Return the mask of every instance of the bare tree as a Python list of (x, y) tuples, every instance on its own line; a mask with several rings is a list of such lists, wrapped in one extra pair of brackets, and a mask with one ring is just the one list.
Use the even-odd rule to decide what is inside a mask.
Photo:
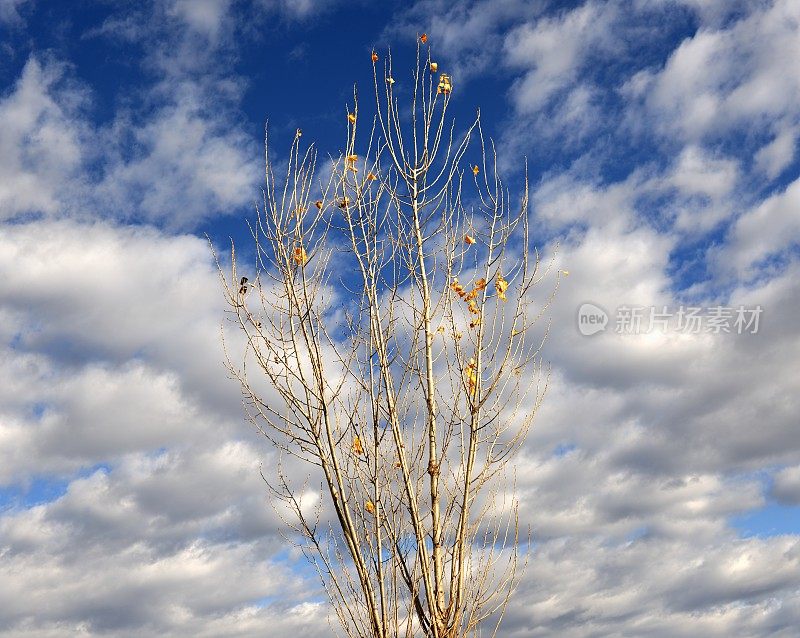
[[(345, 635), (378, 638), (420, 636), (446, 638), (476, 635), (485, 620), (494, 634), (520, 575), (518, 505), (508, 464), (523, 441), (546, 389), (548, 374), (539, 355), (547, 327), (533, 329), (555, 293), (534, 299), (533, 288), (540, 280), (538, 253), (529, 250), (527, 177), (520, 201), (514, 201), (498, 175), (495, 146), (485, 141), (479, 116), (459, 135), (447, 116), (453, 80), (439, 71), (421, 37), (411, 88), (393, 80), (391, 59), (372, 54), (376, 111), (364, 118), (356, 101), (346, 114), (346, 147), (322, 167), (323, 180), (315, 179), (318, 157), (313, 145), (304, 148), (298, 129), (284, 171), (277, 178), (267, 150), (265, 190), (252, 228), (256, 258), (255, 271), (242, 278), (232, 246), (232, 273), (222, 277), (231, 316), (247, 339), (243, 357), (228, 355), (229, 370), (240, 381), (249, 419), (281, 452), (281, 462), (267, 483), (289, 516), (290, 537), (316, 566)], [(303, 485), (293, 483), (285, 464), (299, 461), (310, 469)], [(400, 109), (401, 96), (411, 109)]]

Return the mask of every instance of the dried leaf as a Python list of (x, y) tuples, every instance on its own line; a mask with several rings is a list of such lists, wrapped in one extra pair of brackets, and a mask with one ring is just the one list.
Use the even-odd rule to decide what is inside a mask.
[(354, 113), (348, 113), (347, 118), (349, 122), (354, 124), (356, 121), (356, 117)]
[(426, 33), (423, 33), (419, 38), (419, 39), (422, 44), (424, 44), (427, 42), (428, 38), (428, 37)]
[(314, 204), (318, 210), (321, 210), (323, 206), (323, 202), (321, 200), (317, 200)]
[(476, 165), (475, 165), (472, 167), (472, 171), (475, 176), (476, 176), (479, 174), (480, 170), (480, 168)]
[(356, 154), (353, 154), (346, 156), (346, 161), (350, 163), (356, 162), (358, 159), (358, 155)]
[(355, 436), (352, 447), (355, 454), (359, 455), (363, 455), (364, 453), (363, 447), (359, 437)]
[(431, 62), (430, 65), (430, 72), (432, 73), (436, 73), (438, 70), (438, 63), (436, 62)]
[(475, 238), (468, 234), (466, 234), (464, 238), (464, 240), (468, 245), (472, 245), (476, 243), (476, 242)]
[(308, 259), (307, 253), (304, 248), (301, 246), (295, 248), (293, 254), (293, 259), (298, 265), (303, 266), (307, 263)]
[(365, 504), (365, 510), (374, 516), (375, 512), (375, 507), (373, 503), (373, 502), (368, 500)]
[(386, 82), (391, 85), (395, 83), (395, 80), (390, 76), (386, 78)]
[(376, 62), (380, 59), (379, 58), (378, 54), (374, 51), (373, 50), (371, 56), (372, 62)]
[(345, 209), (349, 206), (350, 202), (350, 200), (348, 197), (344, 197), (339, 200), (339, 204), (338, 204), (341, 209)]
[(366, 177), (367, 180), (369, 181), (373, 181), (377, 179), (377, 177), (371, 172), (369, 172)]
[(498, 298), (504, 301), (508, 301), (505, 293), (508, 287), (508, 283), (503, 277), (503, 276), (498, 274), (497, 278), (495, 282), (495, 286), (497, 293)]

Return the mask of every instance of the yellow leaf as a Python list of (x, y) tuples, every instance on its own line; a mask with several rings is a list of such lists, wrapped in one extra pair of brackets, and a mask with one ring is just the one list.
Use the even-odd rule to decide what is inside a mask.
[(349, 122), (354, 124), (356, 121), (356, 117), (354, 113), (348, 113), (347, 118)]
[(358, 159), (358, 155), (356, 154), (346, 155), (346, 161), (350, 163), (355, 163)]
[(508, 287), (508, 282), (504, 279), (502, 275), (498, 275), (495, 283), (495, 287), (497, 291), (498, 298), (504, 301), (508, 301), (505, 293)]
[(479, 278), (475, 283), (475, 289), (479, 291), (480, 291), (486, 288), (487, 283), (485, 279), (483, 278)]
[(375, 515), (375, 507), (372, 501), (366, 501), (365, 506), (365, 510), (371, 514)]
[(305, 250), (302, 246), (294, 248), (293, 257), (294, 260), (298, 265), (303, 266), (307, 263), (308, 259), (307, 254)]
[(362, 455), (364, 452), (362, 444), (359, 437), (357, 436), (356, 436), (353, 441), (353, 449), (354, 453), (358, 455)]
[(395, 83), (395, 80), (390, 76), (386, 78), (386, 82), (391, 85)]
[(438, 69), (438, 63), (436, 62), (431, 62), (430, 65), (430, 72), (432, 73), (436, 73)]
[(367, 180), (369, 181), (373, 181), (377, 179), (377, 177), (371, 172), (369, 172), (366, 177)]
[(475, 176), (476, 176), (479, 174), (480, 170), (478, 166), (476, 165), (475, 164), (472, 168), (472, 171)]

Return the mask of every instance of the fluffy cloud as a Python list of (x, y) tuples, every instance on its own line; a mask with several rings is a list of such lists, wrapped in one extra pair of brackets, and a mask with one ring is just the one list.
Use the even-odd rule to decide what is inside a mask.
[[(567, 160), (536, 174), (532, 203), (544, 257), (572, 274), (560, 278), (545, 355), (553, 364), (549, 393), (515, 468), (523, 528), (531, 527), (535, 545), (501, 636), (625, 637), (792, 636), (800, 620), (798, 535), (741, 537), (734, 519), (773, 504), (798, 504), (798, 345), (797, 182), (781, 183), (764, 194), (753, 177), (780, 180), (794, 161), (798, 125), (790, 63), (796, 60), (796, 11), (791, 3), (642, 2), (629, 5), (588, 3), (556, 13), (527, 2), (417, 3), (397, 24), (422, 24), (475, 75), (495, 64), (512, 75), (513, 149), (533, 150), (548, 128), (563, 143)], [(282, 521), (269, 505), (258, 471), (263, 461), (268, 476), (276, 458), (242, 423), (238, 387), (224, 375), (218, 329), (224, 312), (219, 284), (205, 239), (175, 231), (237, 207), (252, 197), (258, 154), (236, 119), (245, 81), (219, 74), (219, 59), (230, 60), (238, 2), (159, 3), (171, 41), (159, 27), (109, 21), (104, 32), (149, 45), (145, 66), (152, 81), (104, 124), (87, 119), (88, 91), (71, 80), (70, 68), (34, 55), (0, 102), (0, 209), (4, 223), (0, 236), (0, 485), (6, 488), (0, 522), (0, 634), (11, 636), (88, 635), (282, 636), (325, 633), (327, 610), (314, 574), (281, 539)], [(762, 305), (759, 334), (614, 334), (583, 337), (576, 328), (576, 309), (589, 300), (613, 313), (618, 306)], [(630, 46), (654, 31), (636, 32), (644, 15), (687, 16), (680, 4), (698, 15), (698, 29), (642, 63), (630, 61)], [(606, 175), (608, 158), (633, 153), (630, 137), (653, 151)], [(619, 58), (618, 73), (599, 83), (594, 64)], [(751, 124), (756, 134), (742, 146), (732, 136)], [(540, 286), (543, 301), (555, 280), (547, 276)], [(294, 15), (309, 15), (310, 5), (298, 4)], [(125, 226), (119, 218), (159, 224)], [(301, 482), (306, 469), (286, 467)], [(86, 170), (100, 159), (99, 175)]]
[(0, 219), (9, 219), (28, 212), (40, 212), (52, 214), (62, 209), (71, 190), (70, 183), (81, 178), (78, 173), (84, 158), (80, 109), (85, 100), (85, 94), (78, 88), (65, 81), (66, 67), (55, 63), (44, 64), (33, 57), (25, 66), (12, 91), (0, 100), (0, 118), (4, 122), (0, 134)]
[(784, 126), (796, 124), (799, 114), (797, 108), (800, 87), (792, 70), (800, 56), (798, 29), (799, 7), (789, 0), (755, 5), (749, 14), (733, 23), (714, 28), (702, 28), (693, 36), (684, 40), (670, 56), (663, 69), (642, 71), (630, 84), (631, 94), (642, 99), (649, 118), (667, 135), (676, 134), (687, 140), (717, 138), (735, 128), (747, 127), (749, 133), (769, 134), (776, 126), (780, 136)]

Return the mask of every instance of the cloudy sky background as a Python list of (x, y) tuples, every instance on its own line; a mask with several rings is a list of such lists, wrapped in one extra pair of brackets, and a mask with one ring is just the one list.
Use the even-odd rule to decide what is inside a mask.
[[(237, 387), (225, 377), (219, 338), (224, 302), (204, 234), (223, 247), (229, 236), (242, 239), (260, 186), (265, 118), (280, 155), (298, 126), (325, 151), (338, 153), (344, 139), (343, 116), (354, 82), (370, 87), (372, 47), (410, 61), (416, 32), (426, 31), (441, 68), (452, 70), (457, 85), (451, 100), (463, 123), (478, 105), (513, 184), (528, 157), (538, 246), (569, 270), (552, 309), (553, 329), (544, 354), (554, 364), (551, 388), (518, 465), (523, 524), (531, 524), (537, 545), (501, 636), (613, 637), (794, 637), (800, 622), (800, 196), (800, 2), (786, 0), (420, 1), (412, 5), (302, 0), (157, 0), (145, 2), (0, 0), (0, 636), (283, 636), (328, 634), (326, 607), (315, 580), (286, 548), (257, 469), (274, 461), (268, 446), (244, 425)], [(603, 306), (763, 306), (758, 334), (579, 335), (575, 310), (586, 300)]]

